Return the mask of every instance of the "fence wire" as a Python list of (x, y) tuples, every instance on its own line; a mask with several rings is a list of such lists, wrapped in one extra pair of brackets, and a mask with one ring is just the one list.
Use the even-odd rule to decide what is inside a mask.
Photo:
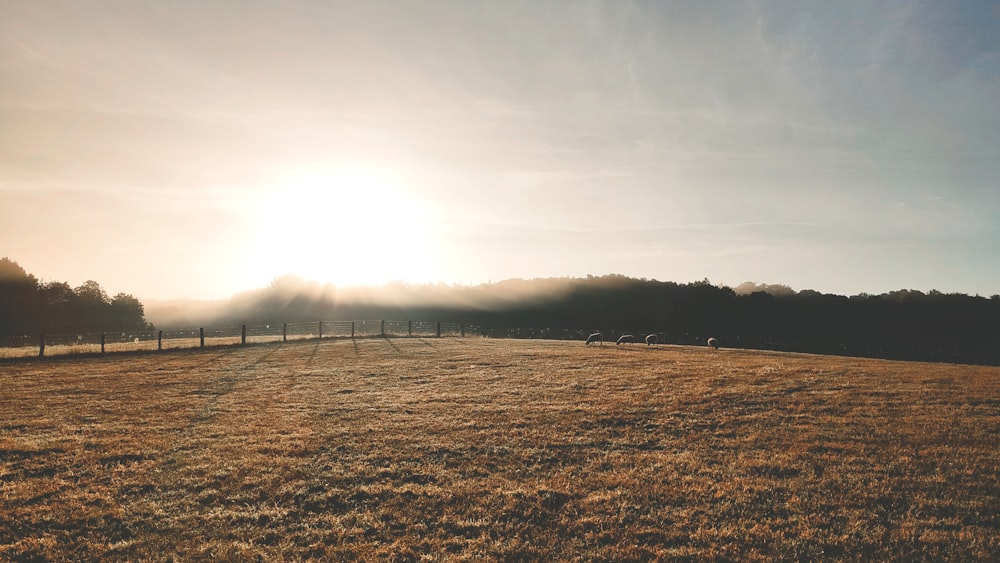
[(22, 335), (0, 337), (0, 358), (64, 355), (192, 348), (326, 338), (337, 338), (457, 336), (481, 336), (481, 330), (471, 325), (430, 321), (366, 320), (352, 321), (335, 320), (329, 321), (286, 323), (264, 323), (198, 328), (184, 328), (164, 330), (96, 332), (64, 334)]

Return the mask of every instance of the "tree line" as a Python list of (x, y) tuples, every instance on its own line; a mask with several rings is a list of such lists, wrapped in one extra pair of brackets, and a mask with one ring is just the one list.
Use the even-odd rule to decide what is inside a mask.
[(809, 290), (794, 291), (787, 286), (745, 283), (735, 288), (712, 285), (708, 280), (680, 283), (608, 275), (577, 278), (517, 279), (475, 286), (393, 284), (355, 294), (290, 277), (277, 280), (270, 286), (233, 297), (228, 310), (233, 319), (307, 321), (319, 318), (340, 319), (363, 318), (434, 319), (475, 325), (483, 329), (537, 328), (603, 331), (608, 338), (623, 334), (660, 334), (662, 342), (703, 345), (708, 337), (716, 337), (723, 346), (896, 359), (940, 361), (1000, 365), (1000, 295), (985, 297), (935, 291), (899, 290), (881, 294), (835, 295)]
[[(716, 337), (722, 346), (856, 356), (1000, 365), (1000, 294), (987, 297), (933, 291), (901, 290), (875, 295), (844, 296), (748, 282), (734, 288), (714, 285), (707, 281), (680, 283), (608, 275), (577, 278), (514, 279), (474, 286), (395, 283), (373, 288), (338, 288), (287, 276), (275, 279), (268, 287), (233, 295), (212, 318), (188, 317), (203, 326), (352, 319), (429, 320), (474, 325), (485, 331), (510, 329), (559, 329), (579, 332), (602, 331), (608, 339), (624, 333), (661, 335), (661, 343), (704, 344), (708, 337)], [(0, 335), (151, 330), (138, 299), (122, 292), (110, 299), (97, 282), (89, 281), (76, 288), (57, 282), (41, 283), (8, 258), (0, 259)]]
[(15, 262), (4, 256), (0, 261), (0, 336), (38, 335), (43, 333), (58, 334), (85, 333), (116, 330), (135, 332), (155, 328), (145, 320), (144, 305), (132, 295), (122, 292), (110, 298), (98, 282), (90, 280), (75, 288), (64, 282), (41, 282)]

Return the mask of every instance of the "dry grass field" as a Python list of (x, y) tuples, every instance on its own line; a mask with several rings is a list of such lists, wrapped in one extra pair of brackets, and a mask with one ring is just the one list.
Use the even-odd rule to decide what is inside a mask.
[(521, 560), (1000, 560), (1000, 368), (901, 362), (676, 346), (586, 347), (580, 342), (471, 339), (387, 339), (371, 338), (0, 362), (0, 560), (376, 560), (399, 561)]

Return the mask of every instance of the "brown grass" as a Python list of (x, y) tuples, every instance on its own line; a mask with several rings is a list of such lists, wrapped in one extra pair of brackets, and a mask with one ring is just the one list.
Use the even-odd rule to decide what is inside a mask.
[(292, 343), (112, 356), (0, 362), (0, 559), (455, 560), (642, 560), (705, 559), (1000, 560), (1000, 368), (917, 363), (684, 347), (584, 347), (581, 342), (468, 339), (372, 339)]

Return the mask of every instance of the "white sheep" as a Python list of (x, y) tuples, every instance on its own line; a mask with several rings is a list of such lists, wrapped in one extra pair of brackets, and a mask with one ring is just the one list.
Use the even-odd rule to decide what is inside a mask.
[(585, 345), (589, 345), (593, 343), (597, 342), (603, 345), (603, 336), (600, 332), (596, 332), (589, 335), (586, 341)]
[(649, 346), (657, 344), (658, 340), (658, 338), (656, 334), (650, 334), (645, 337), (645, 341), (647, 344), (647, 346)]
[(622, 335), (617, 339), (616, 346), (625, 343), (634, 343), (635, 339), (633, 335), (627, 334)]
[(707, 345), (713, 347), (714, 349), (718, 349), (719, 347), (719, 343), (717, 339), (713, 337), (709, 337), (707, 341)]

